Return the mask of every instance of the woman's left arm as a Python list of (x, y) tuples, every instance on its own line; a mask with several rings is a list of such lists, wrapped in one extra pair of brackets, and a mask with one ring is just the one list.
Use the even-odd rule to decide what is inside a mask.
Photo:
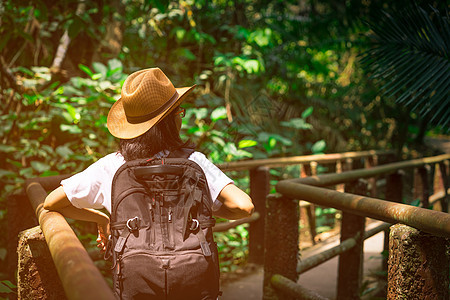
[(106, 249), (106, 242), (107, 242), (110, 230), (109, 229), (109, 223), (110, 219), (107, 215), (97, 210), (93, 209), (83, 208), (81, 209), (74, 206), (72, 204), (68, 199), (66, 195), (62, 186), (61, 186), (51, 192), (46, 198), (44, 204), (44, 208), (51, 211), (56, 211), (60, 212), (64, 216), (73, 219), (77, 220), (88, 221), (97, 223), (98, 227), (99, 235), (97, 240), (99, 248)]

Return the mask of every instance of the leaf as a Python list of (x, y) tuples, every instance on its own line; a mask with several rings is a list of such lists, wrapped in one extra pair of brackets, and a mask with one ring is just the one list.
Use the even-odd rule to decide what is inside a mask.
[(95, 74), (91, 77), (93, 81), (94, 80), (97, 80), (103, 77), (104, 77), (101, 73), (97, 73)]
[(185, 29), (181, 27), (178, 27), (173, 30), (175, 33), (175, 35), (179, 41), (183, 40), (186, 34), (186, 30)]
[(90, 68), (82, 64), (80, 64), (78, 65), (80, 69), (84, 72), (90, 77), (92, 77), (94, 73), (89, 69)]
[[(92, 65), (95, 72), (100, 73), (100, 76), (96, 74), (94, 74), (90, 77), (94, 80), (96, 80), (100, 78), (107, 78), (108, 69), (107, 68), (104, 64), (98, 62), (94, 62)], [(93, 77), (95, 76), (96, 78)]]
[(77, 125), (73, 125), (61, 124), (60, 127), (61, 131), (68, 131), (69, 133), (76, 134), (82, 133), (82, 131)]
[(313, 111), (313, 107), (311, 106), (309, 107), (304, 111), (303, 112), (301, 116), (304, 120), (305, 119), (311, 115)]
[(13, 178), (18, 175), (16, 173), (11, 171), (5, 170), (0, 169), (0, 178)]
[(42, 173), (50, 169), (50, 166), (48, 164), (36, 161), (32, 161), (30, 164), (32, 168), (38, 172), (38, 173)]
[(298, 130), (302, 129), (303, 130), (312, 128), (312, 125), (305, 122), (305, 120), (301, 118), (294, 118), (286, 122), (281, 122), (280, 125), (297, 129)]
[(261, 70), (260, 66), (260, 62), (258, 60), (254, 59), (249, 59), (251, 60), (246, 60), (243, 64), (243, 66), (247, 73), (251, 74), (256, 73), (257, 73)]
[(189, 60), (194, 61), (192, 60), (196, 60), (196, 56), (188, 49), (187, 48), (183, 48), (176, 51), (180, 54), (179, 55), (184, 57)]
[(221, 119), (226, 119), (227, 117), (227, 113), (226, 108), (222, 106), (223, 107), (219, 107), (214, 110), (213, 111), (211, 114), (211, 120), (214, 122)]
[(411, 206), (415, 206), (418, 207), (420, 205), (421, 201), (420, 199), (417, 199), (413, 200), (410, 204)]
[(169, 1), (167, 0), (148, 0), (145, 2), (149, 3), (154, 4), (159, 11), (163, 13), (165, 13), (168, 7), (169, 3)]
[(317, 141), (311, 148), (311, 151), (315, 154), (321, 153), (325, 150), (326, 146), (326, 142), (323, 140), (319, 140), (321, 141)]
[(240, 140), (238, 146), (239, 148), (243, 148), (252, 147), (258, 144), (258, 142), (253, 140)]
[(231, 60), (225, 56), (224, 55), (220, 55), (216, 57), (215, 57), (214, 61), (214, 65), (217, 66), (223, 65), (227, 66), (231, 66), (232, 64)]
[[(280, 142), (286, 146), (290, 146), (292, 145), (292, 141), (291, 140), (284, 137), (280, 135), (276, 134), (271, 134), (271, 138), (272, 138)], [(269, 138), (269, 142), (270, 144), (270, 140)]]
[(41, 173), (39, 177), (43, 177), (54, 176), (59, 175), (59, 172), (55, 171), (47, 170), (48, 171), (44, 171), (42, 174)]
[(108, 70), (107, 75), (106, 77), (108, 78), (119, 73), (122, 73), (123, 69), (123, 65), (121, 61), (118, 59), (115, 58), (108, 61)]
[(206, 117), (208, 113), (208, 112), (207, 108), (200, 108), (198, 109), (191, 109), (193, 110), (197, 120), (201, 120), (205, 118), (206, 118)]
[(67, 103), (65, 105), (66, 109), (69, 114), (71, 119), (76, 123), (80, 120), (81, 116), (80, 115), (77, 111), (77, 109), (71, 105)]
[(9, 281), (4, 281), (0, 282), (0, 293), (4, 293), (7, 294), (11, 293), (15, 293), (8, 285), (13, 284)]
[(18, 70), (30, 76), (34, 76), (34, 73), (32, 71), (25, 67), (21, 66), (20, 67), (19, 65)]
[(73, 151), (66, 145), (61, 145), (63, 146), (58, 146), (55, 151), (58, 155), (65, 159), (69, 158), (69, 156), (73, 154)]
[(16, 150), (16, 148), (14, 146), (1, 144), (0, 147), (0, 152), (8, 153), (15, 152)]

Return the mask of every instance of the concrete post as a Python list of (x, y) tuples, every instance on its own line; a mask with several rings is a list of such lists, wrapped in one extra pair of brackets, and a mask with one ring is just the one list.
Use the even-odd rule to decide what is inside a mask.
[(13, 194), (9, 196), (8, 195), (6, 203), (8, 213), (6, 215), (6, 220), (8, 225), (7, 236), (7, 268), (8, 278), (14, 278), (16, 274), (18, 259), (17, 253), (18, 237), (20, 232), (38, 225), (38, 222), (35, 214), (26, 195), (24, 194)]
[(449, 239), (434, 236), (403, 224), (396, 224), (391, 227), (389, 251), (388, 290), (387, 299), (449, 299), (449, 255), (446, 251), (450, 245)]
[(23, 231), (19, 235), (19, 239), (17, 251), (18, 255), (17, 285), (18, 289), (18, 299), (28, 299), (32, 300), (37, 299), (53, 299), (57, 300), (66, 298), (61, 282), (58, 275), (49, 250), (43, 234), (39, 226)]

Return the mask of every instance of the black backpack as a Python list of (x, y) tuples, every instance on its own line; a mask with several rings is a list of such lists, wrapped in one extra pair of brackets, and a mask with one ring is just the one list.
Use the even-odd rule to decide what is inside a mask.
[(127, 162), (118, 169), (112, 181), (111, 238), (111, 247), (113, 262), (113, 280), (115, 295), (121, 299), (217, 299), (219, 292), (219, 269), (217, 247), (213, 240), (212, 228), (216, 222), (212, 215), (212, 201), (204, 172), (198, 164), (187, 159), (194, 151), (193, 149), (181, 148), (169, 154), (167, 158), (140, 159)]

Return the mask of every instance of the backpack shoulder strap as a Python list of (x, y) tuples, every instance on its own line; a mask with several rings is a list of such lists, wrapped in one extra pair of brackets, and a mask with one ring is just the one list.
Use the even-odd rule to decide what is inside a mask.
[(189, 148), (181, 147), (177, 149), (170, 152), (170, 154), (166, 157), (169, 158), (185, 158), (187, 159), (194, 151), (195, 153), (195, 149), (191, 148)]

